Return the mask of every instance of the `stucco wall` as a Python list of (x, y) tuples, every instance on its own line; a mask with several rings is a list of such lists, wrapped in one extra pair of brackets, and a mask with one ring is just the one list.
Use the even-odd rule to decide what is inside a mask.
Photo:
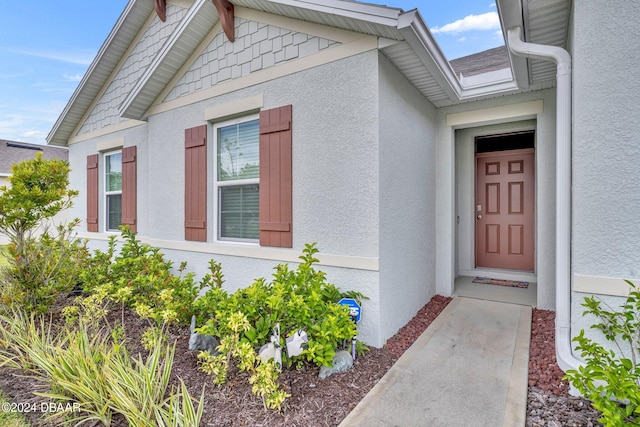
[[(640, 10), (631, 2), (594, 1), (574, 3), (572, 46), (574, 76), (573, 85), (573, 190), (572, 270), (575, 288), (577, 275), (596, 277), (593, 284), (599, 284), (598, 277), (609, 278), (621, 281), (625, 279), (640, 279), (640, 217), (638, 213), (640, 206), (640, 129), (638, 100), (640, 96), (640, 71), (637, 65), (637, 24), (640, 20)], [(582, 316), (584, 308), (579, 305), (588, 293), (574, 292), (572, 300), (572, 335), (577, 335), (582, 328), (590, 335), (589, 319)], [(597, 290), (598, 296), (612, 306), (621, 304), (624, 298), (605, 295), (610, 289), (607, 281), (603, 280)]]
[[(340, 259), (336, 264), (319, 266), (328, 274), (329, 280), (342, 288), (360, 291), (370, 298), (364, 302), (362, 322), (359, 326), (361, 337), (369, 344), (380, 347), (383, 343), (379, 329), (379, 306), (377, 261), (379, 252), (378, 133), (377, 51), (372, 51), (230, 93), (149, 117), (148, 124), (73, 144), (70, 151), (72, 165), (72, 187), (82, 190), (73, 213), (84, 219), (86, 203), (86, 156), (95, 153), (100, 146), (119, 139), (127, 146), (136, 144), (138, 152), (138, 231), (141, 239), (166, 242), (164, 252), (177, 262), (187, 260), (190, 270), (201, 276), (206, 273), (207, 261), (212, 258), (222, 262), (227, 287), (231, 290), (250, 285), (257, 277), (270, 277), (277, 262), (296, 260), (305, 243), (316, 242), (322, 253)], [(293, 249), (275, 251), (255, 245), (226, 243), (213, 245), (213, 193), (212, 176), (209, 182), (209, 200), (208, 243), (193, 251), (169, 249), (173, 242), (184, 243), (184, 129), (205, 124), (205, 110), (259, 95), (264, 101), (263, 110), (289, 104), (293, 105)], [(86, 233), (95, 238), (92, 247), (105, 247), (106, 234)], [(213, 139), (209, 129), (209, 172), (213, 171)], [(349, 260), (362, 257), (371, 265), (360, 268)], [(252, 255), (243, 255), (246, 248)], [(104, 209), (100, 200), (100, 213)]]
[(379, 113), (380, 225), (380, 262), (381, 340), (385, 340), (410, 320), (435, 292), (435, 144), (436, 116), (435, 109), (388, 61), (384, 56), (379, 56)]
[[(316, 241), (323, 252), (341, 255), (377, 257), (378, 253), (378, 167), (376, 121), (376, 54), (371, 52), (288, 76), (165, 113), (149, 117), (149, 171), (149, 203), (141, 208), (149, 211), (148, 225), (144, 229), (145, 236), (183, 241), (184, 201), (184, 129), (204, 124), (204, 109), (260, 94), (264, 97), (263, 110), (290, 104), (293, 108), (293, 216), (294, 250), (301, 250), (305, 243)], [(213, 240), (213, 230), (209, 229), (209, 241)], [(210, 206), (210, 219), (214, 218)]]
[[(574, 5), (573, 86), (574, 109), (573, 144), (573, 244), (572, 248), (573, 272), (577, 274), (626, 278), (640, 278), (640, 216), (638, 212), (640, 204), (640, 128), (638, 99), (640, 99), (640, 70), (637, 63), (637, 24), (640, 20), (640, 11), (635, 4), (627, 2), (598, 1), (578, 2)], [(599, 28), (598, 34), (594, 34), (593, 28)]]

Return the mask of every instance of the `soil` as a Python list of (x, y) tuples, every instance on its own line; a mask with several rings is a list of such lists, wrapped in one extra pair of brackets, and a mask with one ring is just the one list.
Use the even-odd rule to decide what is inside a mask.
[[(319, 368), (310, 365), (298, 370), (284, 370), (280, 377), (281, 385), (291, 396), (279, 412), (264, 409), (261, 399), (252, 394), (246, 373), (230, 371), (227, 384), (220, 387), (213, 385), (210, 377), (199, 370), (195, 353), (188, 350), (189, 327), (173, 327), (169, 330), (170, 338), (176, 340), (176, 351), (173, 369), (173, 383), (177, 384), (177, 377), (182, 378), (193, 396), (199, 397), (205, 386), (205, 403), (201, 426), (213, 427), (232, 426), (337, 426), (449, 303), (452, 299), (436, 295), (381, 349), (372, 348), (363, 356), (357, 357), (351, 370), (322, 380), (318, 378)], [(567, 382), (562, 380), (562, 372), (555, 361), (554, 332), (554, 312), (534, 309), (529, 367), (529, 386), (527, 412), (527, 426), (597, 426), (599, 414), (585, 399), (569, 396)], [(34, 391), (46, 391), (47, 385), (3, 367), (0, 371), (0, 387), (12, 402), (40, 404), (47, 401), (33, 394)], [(148, 326), (147, 322), (128, 310), (118, 310), (111, 311), (110, 324), (117, 324), (123, 318), (128, 346), (133, 354), (145, 351), (141, 348), (139, 337)], [(40, 412), (26, 414), (32, 426), (50, 426), (42, 418)], [(115, 427), (125, 426), (125, 421), (116, 417), (111, 424)]]

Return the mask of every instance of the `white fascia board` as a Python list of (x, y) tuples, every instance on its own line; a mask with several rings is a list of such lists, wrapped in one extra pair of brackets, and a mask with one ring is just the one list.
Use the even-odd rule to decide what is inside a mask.
[[(196, 0), (179, 25), (162, 47), (144, 73), (122, 103), (119, 112), (122, 117), (138, 120), (142, 120), (148, 108), (187, 59), (200, 42), (209, 33), (201, 31), (202, 26), (212, 28), (219, 19), (217, 12), (209, 0)], [(170, 55), (181, 55), (177, 61), (173, 61), (176, 65), (167, 67), (165, 62)], [(180, 42), (185, 37), (192, 46), (185, 50), (180, 48)]]
[(459, 99), (459, 94), (462, 89), (451, 66), (436, 42), (417, 9), (399, 15), (397, 27), (421, 61), (438, 82), (452, 102)]
[[(118, 39), (134, 38), (136, 34), (132, 35), (124, 29), (131, 25), (135, 27), (142, 25), (146, 20), (153, 7), (151, 2), (139, 0), (130, 0), (84, 75), (76, 89), (46, 138), (47, 143), (51, 145), (66, 146), (72, 131), (78, 124), (64, 123), (70, 120), (78, 121), (83, 115), (84, 111), (78, 114), (75, 110), (88, 108), (110, 74), (101, 69), (106, 66), (111, 68), (117, 65), (121, 56), (126, 50), (129, 44)], [(95, 92), (87, 93), (87, 89), (92, 85), (97, 88)], [(117, 50), (115, 56), (112, 50)]]
[(466, 79), (468, 84), (464, 84), (459, 80), (449, 62), (443, 53), (417, 10), (404, 13), (400, 16), (398, 22), (398, 28), (402, 33), (405, 39), (411, 46), (416, 54), (438, 82), (452, 102), (461, 101), (467, 101), (478, 98), (517, 91), (518, 87), (511, 74), (509, 69), (486, 73)]
[(513, 27), (519, 27), (524, 28), (522, 5), (520, 1), (513, 1), (497, 0), (496, 4), (501, 25), (504, 30), (503, 35), (505, 38), (505, 43), (512, 68), (513, 77), (519, 88), (524, 89), (530, 88), (532, 79), (531, 78), (527, 58), (521, 56), (513, 55), (509, 46), (508, 40), (506, 36), (507, 30)]
[(402, 12), (402, 9), (357, 2), (346, 2), (342, 0), (325, 0), (321, 1), (295, 0), (270, 0), (270, 2), (325, 13), (332, 14), (344, 17), (395, 27), (397, 23), (398, 17)]

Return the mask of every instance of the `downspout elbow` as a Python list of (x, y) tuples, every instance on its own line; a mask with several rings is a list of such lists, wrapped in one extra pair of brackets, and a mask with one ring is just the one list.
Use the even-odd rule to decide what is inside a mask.
[(522, 38), (522, 27), (513, 27), (508, 29), (507, 36), (509, 47), (513, 54), (527, 58), (551, 61), (557, 65), (556, 148), (556, 282), (556, 334), (555, 339), (557, 363), (562, 370), (577, 369), (583, 363), (573, 356), (571, 344), (571, 270), (570, 266), (571, 260), (570, 252), (571, 236), (571, 120), (572, 115), (571, 90), (571, 56), (565, 49), (555, 46), (550, 46), (524, 42)]

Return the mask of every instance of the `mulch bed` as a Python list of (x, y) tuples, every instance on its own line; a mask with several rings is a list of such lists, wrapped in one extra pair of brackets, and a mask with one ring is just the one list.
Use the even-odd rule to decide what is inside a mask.
[[(228, 383), (220, 387), (213, 385), (210, 377), (198, 369), (196, 354), (188, 350), (189, 327), (173, 327), (169, 329), (170, 338), (176, 340), (176, 351), (173, 369), (173, 383), (177, 385), (178, 377), (182, 378), (194, 397), (199, 397), (205, 386), (205, 406), (201, 426), (221, 427), (226, 426), (337, 426), (449, 303), (451, 298), (435, 295), (416, 315), (413, 319), (393, 336), (382, 349), (371, 348), (364, 356), (358, 357), (350, 371), (321, 380), (318, 376), (319, 367), (307, 366), (300, 370), (284, 370), (280, 377), (282, 387), (291, 395), (280, 412), (265, 410), (260, 398), (252, 394), (247, 374), (234, 371), (229, 372)], [(586, 400), (568, 396), (568, 383), (562, 380), (562, 372), (555, 361), (554, 334), (554, 312), (534, 309), (529, 370), (529, 396), (527, 412), (527, 426), (596, 426), (599, 415)], [(0, 368), (0, 387), (13, 402), (34, 402), (38, 404), (44, 400), (31, 393), (37, 390), (46, 391), (46, 386), (31, 378), (16, 375), (14, 371)], [(118, 324), (123, 315), (128, 345), (132, 353), (143, 352), (139, 338), (149, 324), (129, 310), (113, 309), (109, 315), (110, 325)], [(33, 426), (47, 426), (37, 411), (26, 415)], [(124, 421), (115, 417), (112, 426), (125, 426)]]

